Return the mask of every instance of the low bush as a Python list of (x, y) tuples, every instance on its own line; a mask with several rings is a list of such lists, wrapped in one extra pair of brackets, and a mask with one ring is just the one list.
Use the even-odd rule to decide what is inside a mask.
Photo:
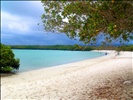
[(6, 46), (2, 44), (0, 44), (1, 48), (0, 49), (0, 53), (1, 51), (0, 56), (1, 60), (0, 61), (0, 72), (10, 72), (14, 70), (18, 70), (19, 68), (20, 63), (19, 65), (20, 60), (19, 59), (15, 59), (15, 56), (13, 52), (10, 48), (11, 47)]

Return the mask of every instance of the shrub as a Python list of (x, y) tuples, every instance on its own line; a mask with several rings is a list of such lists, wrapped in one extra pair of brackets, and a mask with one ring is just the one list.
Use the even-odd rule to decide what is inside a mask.
[(0, 61), (0, 65), (1, 69), (0, 67), (0, 72), (10, 72), (14, 70), (18, 70), (19, 68), (19, 64), (20, 66), (19, 61), (20, 63), (19, 59), (15, 59), (15, 56), (13, 52), (10, 48), (11, 47), (6, 46), (2, 44), (0, 44), (1, 47), (0, 52), (1, 52), (0, 55), (1, 60)]
[(14, 69), (12, 67), (8, 66), (4, 67), (2, 67), (1, 70), (1, 72), (3, 72), (7, 73), (12, 71)]

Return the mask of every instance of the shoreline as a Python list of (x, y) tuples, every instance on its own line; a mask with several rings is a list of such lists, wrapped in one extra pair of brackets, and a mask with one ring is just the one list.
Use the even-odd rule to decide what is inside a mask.
[[(99, 51), (95, 51), (100, 54), (97, 55), (97, 57), (92, 58), (94, 57), (89, 57), (89, 54), (87, 59), (87, 57), (84, 58), (83, 59), (81, 55), (81, 59), (76, 59), (75, 57), (75, 61), (73, 57), (73, 60), (70, 60), (66, 61), (68, 60), (61, 62), (57, 63), (53, 64), (55, 63), (51, 64), (45, 64), (47, 65), (43, 64), (41, 64), (43, 65), (39, 64), (38, 68), (37, 65), (35, 68), (34, 65), (32, 69), (32, 67), (29, 63), (28, 66), (23, 66), (25, 65), (23, 62), (22, 67), (20, 62), (20, 70), (18, 70), (18, 73), (20, 73), (32, 71), (45, 68), (49, 68), (62, 65), (66, 64), (73, 63), (86, 60), (90, 59), (94, 59), (98, 57), (105, 56), (105, 53), (101, 53), (103, 54), (99, 53)], [(82, 51), (85, 52), (96, 52), (93, 50), (89, 51)], [(22, 59), (24, 59), (23, 56)], [(59, 50), (62, 51), (64, 50)], [(49, 60), (48, 62), (50, 63)], [(56, 51), (55, 49), (54, 51)], [(57, 51), (59, 51), (58, 49)], [(81, 52), (80, 50), (79, 52)], [(31, 57), (30, 59), (32, 59)], [(42, 59), (41, 57), (40, 61), (41, 59)], [(60, 60), (62, 60), (61, 58)], [(63, 60), (65, 60), (64, 58)], [(27, 61), (26, 63), (28, 63)], [(42, 62), (38, 62), (40, 63)]]
[[(76, 61), (75, 62), (70, 62), (71, 63), (59, 64), (59, 65), (49, 66), (49, 67), (44, 67), (44, 68), (43, 67), (38, 69), (28, 70), (27, 71), (22, 71), (22, 72), (18, 70), (18, 72), (16, 74), (23, 74), (24, 73), (32, 72), (37, 70), (43, 70), (48, 68), (54, 68), (55, 67), (57, 68), (58, 67), (69, 65), (71, 64), (79, 62), (78, 63), (83, 61), (86, 61), (86, 60), (88, 61), (88, 60), (92, 60), (92, 59), (98, 59), (102, 57), (108, 56), (110, 54), (110, 52), (115, 52), (115, 50), (91, 50), (91, 51), (99, 52), (99, 53), (101, 52), (101, 53), (106, 53), (107, 52), (107, 55), (104, 55), (99, 57), (95, 57), (95, 58), (89, 58), (84, 60)], [(12, 75), (12, 73), (7, 74), (7, 77), (8, 75)], [(2, 73), (2, 74), (6, 74), (6, 73)], [(13, 73), (15, 75), (15, 74)], [(3, 75), (4, 76), (4, 75)], [(6, 75), (5, 76), (6, 76)]]
[[(19, 73), (23, 73), (37, 70), (41, 70), (49, 68), (59, 67), (68, 65), (79, 62), (86, 61), (94, 59), (98, 59), (102, 57), (108, 56), (110, 53), (111, 52), (113, 52), (114, 54), (115, 50), (99, 50), (101, 51), (97, 50), (92, 50), (92, 52), (95, 51), (93, 52), (97, 52), (101, 53), (99, 52), (104, 53), (108, 52), (108, 54), (106, 55), (101, 56), (93, 58), (90, 58), (78, 61), (71, 62), (57, 65), (47, 67), (36, 69), (31, 70), (22, 72)], [(90, 51), (89, 50), (89, 52), (90, 52)]]
[[(108, 52), (108, 55), (91, 59), (89, 59), (72, 63), (56, 66), (25, 72), (14, 75), (7, 77), (2, 77), (1, 79), (2, 95), (2, 99), (50, 99), (54, 99), (59, 100), (60, 98), (65, 99), (82, 99), (86, 100), (87, 98), (91, 98), (93, 99), (97, 96), (91, 96), (92, 90), (95, 94), (94, 88), (99, 86), (102, 87), (106, 85), (106, 82), (110, 82), (107, 84), (111, 85), (115, 83), (113, 82), (119, 83), (118, 79), (123, 82), (125, 80), (133, 79), (133, 77), (131, 73), (133, 72), (132, 68), (133, 52), (121, 52), (121, 55), (118, 56), (114, 58), (115, 54), (116, 54), (115, 51), (109, 50), (100, 50), (97, 52)], [(18, 94), (17, 91), (21, 91)], [(83, 92), (86, 91), (86, 88), (88, 92)], [(120, 92), (119, 90), (118, 88), (118, 92)]]
[[(54, 73), (50, 72), (52, 70), (54, 70), (55, 71), (56, 69), (56, 74), (60, 74), (59, 75), (64, 73), (64, 71), (68, 69), (69, 70), (71, 66), (72, 68), (70, 69), (74, 69), (74, 70), (76, 69), (72, 67), (75, 66), (76, 66), (77, 70), (79, 69), (77, 65), (81, 64), (79, 63), (83, 63), (87, 62), (88, 65), (96, 64), (94, 63), (96, 59), (98, 61), (99, 59), (99, 62), (103, 60), (114, 56), (115, 51), (113, 50), (91, 50), (93, 51), (105, 53), (106, 52), (109, 54), (102, 56), (94, 58), (83, 60), (75, 62), (68, 63), (59, 65), (57, 65), (49, 67), (43, 68), (32, 70), (22, 72), (18, 72), (14, 74), (10, 73), (12, 74), (1, 75), (1, 79), (2, 78), (10, 77), (8, 78), (12, 77), (10, 78), (17, 76), (17, 77), (22, 76), (24, 78), (28, 75), (29, 77), (30, 74), (34, 74), (34, 75), (39, 73), (40, 72), (44, 72), (48, 73), (48, 70), (50, 74), (51, 73), (51, 74), (48, 75), (50, 76), (45, 75), (47, 78), (50, 77), (54, 76), (53, 75), (53, 74)], [(60, 73), (59, 70), (63, 71)]]

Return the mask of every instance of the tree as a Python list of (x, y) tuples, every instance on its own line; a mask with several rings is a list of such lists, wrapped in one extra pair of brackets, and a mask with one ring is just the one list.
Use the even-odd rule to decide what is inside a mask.
[(0, 44), (1, 47), (0, 52), (1, 52), (0, 55), (1, 60), (0, 61), (0, 65), (1, 69), (0, 67), (0, 72), (10, 72), (15, 69), (17, 69), (15, 70), (19, 69), (19, 59), (16, 59), (14, 58), (15, 56), (13, 52), (10, 48), (11, 47), (6, 46), (2, 44)]
[(124, 1), (118, 0), (120, 1), (110, 0), (105, 1), (101, 0), (93, 1), (94, 0), (82, 1), (77, 1), (79, 0), (73, 1), (69, 0), (61, 1), (62, 0), (54, 1), (42, 0), (45, 12), (42, 16), (42, 19), (43, 25), (46, 31), (56, 31), (64, 33), (71, 38), (75, 38), (79, 37), (80, 41), (82, 41), (87, 44), (92, 42), (93, 43), (94, 43), (98, 40), (101, 33), (106, 37), (104, 41), (109, 43), (113, 40), (121, 41), (119, 42), (125, 41), (129, 41), (129, 39), (133, 39), (133, 1)]

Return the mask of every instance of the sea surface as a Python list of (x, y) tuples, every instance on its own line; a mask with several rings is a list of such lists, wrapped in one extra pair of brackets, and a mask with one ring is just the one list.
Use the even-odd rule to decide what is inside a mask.
[(37, 69), (50, 67), (63, 64), (79, 61), (83, 60), (88, 59), (99, 57), (105, 55), (105, 53), (101, 53), (92, 51), (71, 51), (55, 50), (25, 50), (17, 49), (13, 49), (13, 51), (15, 54), (15, 58), (19, 58), (20, 60), (20, 67), (19, 72), (23, 72)]

